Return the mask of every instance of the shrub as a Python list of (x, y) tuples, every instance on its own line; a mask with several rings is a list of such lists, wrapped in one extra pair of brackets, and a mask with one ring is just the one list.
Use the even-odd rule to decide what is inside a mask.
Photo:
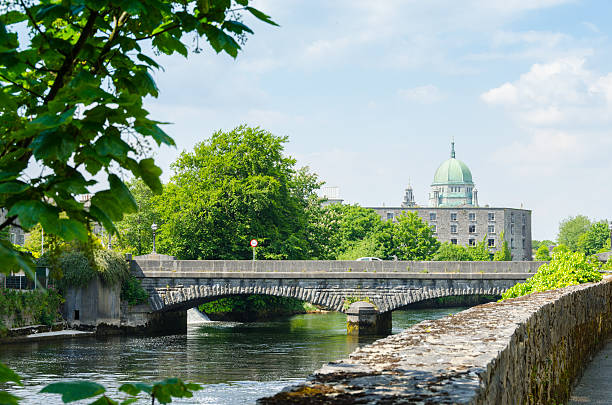
[(61, 318), (59, 314), (59, 307), (63, 300), (59, 293), (54, 289), (26, 291), (6, 289), (0, 289), (0, 325), (13, 327), (25, 326), (30, 323), (51, 325)]
[(121, 299), (127, 301), (130, 306), (146, 303), (148, 299), (148, 295), (147, 291), (143, 288), (139, 280), (131, 275), (122, 282), (121, 293), (120, 295)]
[(594, 257), (586, 257), (582, 252), (554, 252), (551, 262), (541, 265), (536, 274), (530, 278), (524, 283), (519, 283), (507, 290), (502, 296), (502, 300), (526, 295), (531, 293), (561, 288), (588, 282), (596, 282), (601, 280), (602, 276), (599, 270), (599, 263)]
[(93, 279), (96, 273), (89, 259), (84, 252), (73, 250), (72, 250), (61, 253), (58, 259), (58, 265), (60, 268), (63, 276), (59, 282), (59, 284), (62, 288), (77, 287), (84, 287)]
[[(76, 249), (71, 249), (60, 254), (57, 261), (57, 265), (61, 271), (62, 276), (59, 281), (59, 286), (63, 289), (85, 287), (97, 274), (105, 285), (112, 285), (121, 283), (129, 277), (129, 269), (124, 256), (120, 253), (108, 250), (100, 249), (93, 250), (93, 257), (88, 256), (84, 251)], [(49, 265), (50, 261), (43, 256), (38, 264), (45, 264)]]
[(100, 276), (103, 283), (107, 285), (111, 285), (121, 283), (130, 277), (128, 265), (123, 254), (114, 251), (101, 249), (94, 252), (95, 269)]

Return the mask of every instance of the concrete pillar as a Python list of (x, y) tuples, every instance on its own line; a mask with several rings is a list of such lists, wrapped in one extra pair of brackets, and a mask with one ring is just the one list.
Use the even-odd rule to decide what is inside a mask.
[(392, 321), (392, 312), (381, 313), (369, 302), (360, 301), (352, 304), (347, 311), (347, 333), (350, 335), (387, 335), (391, 333)]

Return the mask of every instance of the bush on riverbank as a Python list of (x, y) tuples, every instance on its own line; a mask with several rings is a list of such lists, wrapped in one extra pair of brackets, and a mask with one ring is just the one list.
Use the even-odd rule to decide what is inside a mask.
[(199, 310), (207, 314), (211, 320), (250, 321), (266, 319), (318, 311), (316, 307), (311, 304), (293, 298), (259, 295), (251, 295), (247, 296), (239, 296), (222, 298), (199, 306)]
[(121, 301), (127, 301), (128, 305), (132, 306), (146, 303), (148, 299), (148, 295), (147, 291), (143, 288), (139, 280), (134, 277), (130, 275), (127, 279), (122, 282), (120, 297)]
[(561, 288), (588, 282), (598, 282), (603, 278), (599, 271), (600, 263), (593, 257), (587, 257), (584, 253), (560, 251), (553, 253), (552, 260), (548, 263), (544, 264), (540, 267), (535, 275), (528, 279), (523, 283), (519, 283), (512, 287), (503, 294), (501, 300), (522, 296), (532, 293)]
[(59, 307), (63, 300), (58, 291), (49, 288), (45, 291), (37, 290), (18, 290), (4, 289), (0, 288), (0, 336), (3, 329), (39, 324), (51, 325), (55, 322), (62, 319), (59, 313)]
[(121, 283), (130, 276), (127, 263), (123, 254), (114, 251), (102, 249), (94, 249), (92, 254), (88, 255), (84, 251), (77, 249), (73, 249), (62, 252), (57, 259), (56, 264), (61, 271), (62, 277), (57, 281), (61, 289), (83, 287), (85, 287), (94, 277), (99, 276), (102, 282), (107, 286)]

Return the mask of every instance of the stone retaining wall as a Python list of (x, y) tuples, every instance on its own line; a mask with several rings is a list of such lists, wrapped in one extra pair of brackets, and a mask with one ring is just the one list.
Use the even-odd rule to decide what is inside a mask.
[(439, 320), (423, 322), (399, 334), (394, 335), (357, 350), (347, 359), (325, 366), (314, 374), (305, 384), (287, 389), (273, 397), (258, 400), (258, 404), (373, 404), (386, 403), (557, 404), (567, 401), (572, 386), (590, 359), (612, 332), (612, 277), (606, 277), (604, 281), (535, 294), (498, 303), (485, 304)]

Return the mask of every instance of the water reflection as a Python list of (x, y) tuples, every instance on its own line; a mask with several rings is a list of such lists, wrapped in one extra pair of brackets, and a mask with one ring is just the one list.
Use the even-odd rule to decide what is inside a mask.
[[(15, 388), (13, 392), (24, 398), (23, 404), (60, 403), (59, 396), (42, 396), (36, 393), (48, 383), (62, 380), (86, 378), (102, 383), (113, 392), (121, 383), (129, 381), (157, 381), (170, 375), (207, 385), (195, 398), (176, 403), (223, 404), (254, 403), (256, 398), (269, 395), (287, 385), (300, 381), (327, 362), (343, 358), (360, 346), (374, 341), (376, 337), (358, 338), (346, 336), (346, 316), (338, 313), (300, 315), (283, 320), (261, 323), (236, 323), (218, 322), (190, 327), (187, 335), (152, 337), (112, 337), (101, 339), (92, 338), (3, 346), (0, 351), (0, 360), (22, 374), (25, 388)], [(398, 311), (393, 314), (393, 334), (422, 320), (439, 318), (458, 311), (462, 308)]]

